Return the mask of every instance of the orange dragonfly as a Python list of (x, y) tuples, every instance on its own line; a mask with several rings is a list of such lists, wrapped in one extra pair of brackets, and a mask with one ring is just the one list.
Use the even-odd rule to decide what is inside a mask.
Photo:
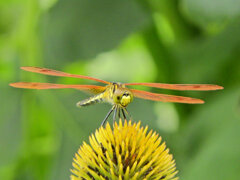
[(100, 102), (107, 102), (113, 105), (112, 107), (104, 119), (101, 125), (103, 126), (108, 118), (112, 112), (114, 112), (113, 119), (114, 122), (116, 118), (116, 113), (120, 119), (121, 112), (125, 120), (126, 118), (126, 114), (129, 115), (126, 106), (133, 101), (133, 97), (155, 101), (168, 102), (182, 103), (193, 104), (202, 104), (205, 102), (202, 100), (189, 97), (161, 94), (157, 93), (153, 93), (146, 91), (134, 89), (130, 89), (129, 86), (138, 86), (136, 85), (158, 88), (162, 89), (179, 90), (207, 91), (212, 90), (219, 90), (224, 88), (221, 86), (209, 84), (175, 84), (153, 83), (120, 83), (110, 82), (95, 78), (87, 76), (71, 74), (55, 70), (45, 68), (35, 67), (21, 67), (23, 70), (47, 75), (78, 78), (91, 80), (106, 84), (106, 86), (88, 85), (73, 85), (57, 84), (49, 83), (27, 82), (21, 82), (11, 83), (10, 86), (18, 88), (35, 89), (58, 89), (69, 88), (76, 89), (93, 94), (95, 95), (77, 103), (77, 106), (80, 107), (86, 106)]

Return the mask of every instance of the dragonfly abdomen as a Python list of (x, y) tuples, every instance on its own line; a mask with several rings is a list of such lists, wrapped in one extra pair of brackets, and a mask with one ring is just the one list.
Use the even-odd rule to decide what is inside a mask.
[(84, 100), (78, 102), (77, 105), (79, 107), (87, 106), (90, 105), (98, 103), (103, 101), (103, 95), (101, 94), (99, 94), (97, 95)]

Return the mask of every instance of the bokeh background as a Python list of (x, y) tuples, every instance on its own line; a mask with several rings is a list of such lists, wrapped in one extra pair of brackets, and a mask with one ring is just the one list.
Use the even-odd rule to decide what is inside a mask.
[(76, 102), (89, 96), (76, 90), (34, 90), (16, 89), (8, 86), (9, 82), (24, 81), (61, 83), (70, 84), (96, 84), (94, 82), (71, 78), (49, 77), (19, 70), (19, 66), (38, 66), (61, 70), (67, 72), (91, 76), (111, 81), (124, 82), (202, 83), (220, 84), (226, 88), (222, 91), (204, 92), (195, 92), (165, 91), (152, 88), (144, 88), (153, 92), (166, 93), (206, 99), (205, 105), (192, 105), (155, 102), (137, 99), (128, 108), (135, 121), (141, 120), (143, 125), (147, 125), (161, 135), (174, 155), (181, 179), (188, 180), (239, 180), (240, 174), (240, 21), (240, 1), (228, 0), (118, 0), (0, 0), (0, 153), (0, 179), (9, 180), (62, 180), (69, 179), (72, 159), (79, 146), (84, 141), (88, 142), (88, 136), (97, 129), (111, 106), (107, 104), (100, 104), (79, 109), (75, 106)]

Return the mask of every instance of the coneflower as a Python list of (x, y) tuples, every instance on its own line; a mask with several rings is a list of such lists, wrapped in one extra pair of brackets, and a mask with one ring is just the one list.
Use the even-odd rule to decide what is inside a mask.
[(113, 130), (107, 122), (106, 128), (101, 127), (93, 134), (89, 137), (90, 145), (84, 142), (75, 155), (73, 162), (73, 166), (71, 180), (118, 180), (140, 180), (144, 179), (169, 180), (178, 180), (175, 176), (177, 172), (173, 158), (166, 146), (159, 135), (151, 130), (148, 132), (148, 127), (140, 127), (140, 122), (136, 124), (130, 121), (123, 124), (120, 119), (119, 124), (115, 123)]

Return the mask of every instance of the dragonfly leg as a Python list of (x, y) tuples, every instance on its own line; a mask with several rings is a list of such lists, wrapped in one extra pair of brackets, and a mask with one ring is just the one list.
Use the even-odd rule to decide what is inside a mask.
[(118, 112), (117, 110), (119, 120), (121, 118), (120, 113), (121, 111), (119, 110), (121, 110), (119, 106), (118, 108)]
[(131, 116), (130, 113), (126, 110), (128, 109), (124, 108), (123, 109), (126, 113), (131, 120)]
[(113, 117), (113, 126), (115, 124), (116, 116), (118, 109), (118, 108), (119, 107), (115, 106)]
[(101, 126), (104, 126), (105, 123), (108, 118), (112, 112), (116, 107), (114, 105), (107, 114), (103, 121), (102, 120)]
[(126, 116), (124, 110), (124, 108), (121, 108), (122, 113), (124, 118), (124, 120), (126, 120)]

